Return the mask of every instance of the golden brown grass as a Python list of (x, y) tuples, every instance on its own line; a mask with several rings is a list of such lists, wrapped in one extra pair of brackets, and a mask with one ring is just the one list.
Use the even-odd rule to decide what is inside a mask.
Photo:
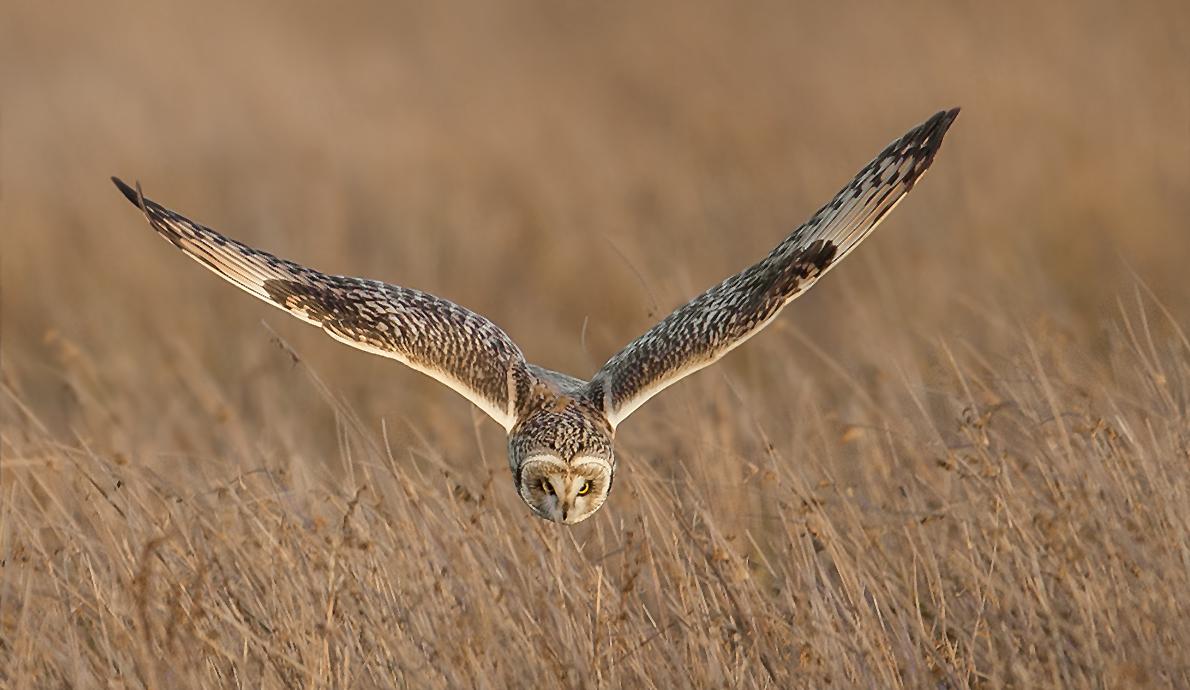
[[(299, 454), (243, 450), (234, 461), (217, 456), (133, 458), (51, 438), (10, 389), (5, 391), (5, 571), (3, 678), (9, 686), (89, 686), (100, 681), (148, 687), (506, 687), (547, 685), (657, 687), (1006, 687), (1182, 687), (1186, 681), (1190, 626), (1184, 595), (1190, 585), (1190, 451), (1190, 343), (1176, 338), (1163, 353), (1142, 332), (1121, 337), (1108, 391), (1094, 369), (1030, 341), (1019, 361), (997, 365), (939, 347), (947, 379), (930, 386), (900, 380), (870, 412), (874, 424), (848, 426), (809, 411), (793, 437), (773, 446), (744, 411), (716, 419), (714, 411), (738, 406), (721, 387), (698, 414), (705, 421), (664, 443), (629, 442), (615, 502), (578, 529), (563, 529), (530, 516), (511, 496), (504, 470), (457, 476), (428, 448), (398, 450), (374, 437), (342, 403), (326, 397), (339, 425), (343, 471), (336, 481), (310, 469)], [(222, 441), (260, 435), (231, 418), (213, 433)], [(694, 467), (659, 471), (652, 464), (681, 459)]]
[[(937, 5), (550, 4), (525, 0), (496, 5), (313, 4), (9, 3), (0, 4), (0, 229), (3, 233), (0, 374), (0, 687), (1112, 687), (1190, 687), (1190, 295), (1186, 289), (1190, 100), (1184, 3)], [(600, 514), (571, 530), (534, 519), (513, 494), (500, 431), (454, 394), (422, 376), (347, 348), (234, 290), (156, 239), (106, 177), (139, 178), (152, 198), (250, 243), (327, 271), (379, 278), (441, 294), (494, 318), (536, 363), (583, 376), (668, 310), (765, 253), (886, 143), (937, 109), (965, 107), (929, 175), (870, 242), (745, 348), (653, 400), (620, 428), (617, 488)]]

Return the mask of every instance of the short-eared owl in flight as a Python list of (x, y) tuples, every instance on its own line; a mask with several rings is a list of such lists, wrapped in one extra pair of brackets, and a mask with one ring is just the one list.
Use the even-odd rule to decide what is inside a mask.
[(515, 343), (491, 321), (465, 308), (426, 293), (377, 281), (324, 274), (241, 244), (144, 198), (140, 191), (112, 178), (123, 194), (143, 211), (152, 227), (189, 256), (247, 292), (325, 330), (331, 337), (358, 348), (397, 360), (444, 383), (478, 406), (506, 430), (512, 474), (519, 497), (541, 518), (571, 524), (587, 519), (606, 501), (614, 475), (613, 439), (618, 424), (647, 400), (675, 382), (715, 362), (769, 324), (788, 302), (800, 295), (856, 247), (907, 194), (930, 165), (959, 109), (939, 112), (888, 146), (831, 200), (759, 262), (702, 293), (652, 327), (609, 360), (588, 382), (528, 363)]

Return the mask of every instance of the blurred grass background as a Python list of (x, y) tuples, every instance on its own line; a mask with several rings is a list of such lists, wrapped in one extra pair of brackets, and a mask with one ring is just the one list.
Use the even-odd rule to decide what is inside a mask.
[[(929, 175), (860, 250), (745, 348), (652, 401), (619, 429), (620, 481), (606, 510), (574, 533), (616, 549), (646, 500), (701, 506), (726, 530), (754, 538), (739, 554), (778, 553), (787, 520), (761, 478), (766, 467), (800, 487), (835, 486), (840, 533), (863, 528), (842, 516), (887, 509), (913, 522), (945, 509), (946, 500), (904, 506), (906, 480), (946, 485), (961, 438), (988, 409), (1034, 409), (1017, 399), (1052, 373), (1089, 429), (1111, 409), (1142, 409), (1184, 431), (1184, 358), (1177, 330), (1190, 316), (1190, 9), (1182, 2), (904, 3), (357, 2), (48, 3), (19, 0), (0, 5), (0, 317), (6, 498), (17, 507), (28, 485), (47, 522), (26, 524), (32, 535), (57, 530), (50, 505), (73, 505), (72, 481), (43, 479), (46, 466), (123, 462), (195, 491), (257, 468), (309, 474), (309, 495), (354, 496), (361, 438), (386, 436), (395, 467), (425, 482), (488, 497), (511, 535), (554, 533), (528, 519), (508, 480), (503, 434), (453, 392), (395, 363), (356, 352), (227, 285), (157, 238), (107, 178), (140, 179), (148, 197), (242, 241), (326, 272), (375, 278), (431, 292), (483, 313), (512, 336), (532, 362), (583, 377), (671, 309), (761, 257), (893, 139), (940, 108), (964, 107)], [(1185, 497), (1185, 463), (1172, 430), (1166, 456), (1183, 474), (1145, 490)], [(29, 540), (9, 512), (7, 554)], [(1188, 667), (1185, 653), (1162, 658), (1173, 680)], [(987, 379), (986, 391), (966, 389), (965, 376)], [(908, 684), (902, 652), (887, 652)], [(460, 540), (487, 538), (461, 527)]]

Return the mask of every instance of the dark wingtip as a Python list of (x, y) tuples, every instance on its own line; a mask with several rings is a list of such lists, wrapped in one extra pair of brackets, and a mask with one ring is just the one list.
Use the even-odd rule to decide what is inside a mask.
[(923, 123), (909, 132), (905, 137), (891, 145), (889, 149), (894, 149), (899, 145), (905, 145), (917, 149), (915, 155), (917, 162), (903, 180), (907, 190), (912, 189), (917, 180), (931, 165), (949, 128), (960, 112), (958, 107), (945, 111), (939, 111)]
[(124, 195), (128, 200), (139, 208), (141, 206), (140, 202), (140, 198), (136, 190), (130, 187), (117, 177), (113, 176), (111, 180)]
[(940, 136), (946, 133), (946, 132), (957, 117), (961, 109), (958, 106), (947, 111), (940, 112), (935, 116), (938, 120), (938, 127)]
[(930, 145), (934, 148), (940, 145), (943, 137), (960, 112), (960, 108), (956, 107), (946, 111), (940, 111), (930, 118), (924, 125), (923, 131)]

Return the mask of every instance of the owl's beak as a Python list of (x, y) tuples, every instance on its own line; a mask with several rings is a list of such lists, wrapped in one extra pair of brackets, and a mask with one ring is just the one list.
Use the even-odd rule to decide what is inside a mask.
[(571, 506), (568, 501), (560, 502), (559, 506), (561, 513), (561, 522), (565, 523), (567, 519), (568, 513)]

